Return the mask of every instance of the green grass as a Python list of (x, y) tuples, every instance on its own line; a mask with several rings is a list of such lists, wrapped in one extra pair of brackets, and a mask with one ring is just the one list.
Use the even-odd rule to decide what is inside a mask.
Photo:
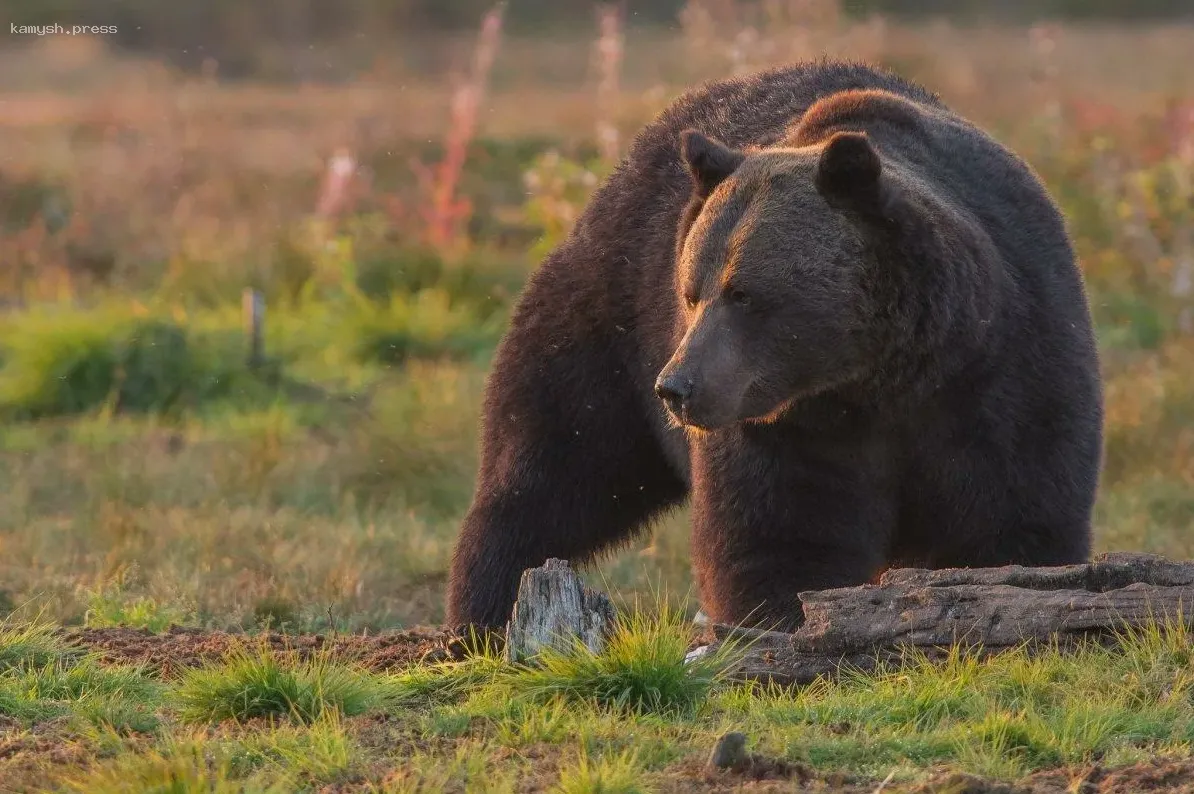
[(793, 695), (758, 699), (737, 692), (727, 713), (739, 716), (747, 732), (773, 732), (787, 725), (803, 739), (788, 746), (790, 759), (823, 766), (863, 769), (876, 774), (886, 768), (952, 762), (977, 773), (1012, 778), (1043, 768), (1087, 763), (1096, 758), (1144, 747), (1156, 750), (1183, 751), (1194, 736), (1194, 701), (1189, 696), (1189, 672), (1183, 661), (1189, 654), (1189, 633), (1178, 624), (1167, 629), (1156, 627), (1124, 636), (1122, 649), (1088, 646), (1075, 654), (1014, 652), (983, 660), (957, 651), (941, 664), (913, 657), (901, 668), (849, 676), (835, 685), (823, 682)]
[(243, 777), (262, 772), (310, 781), (331, 781), (344, 775), (356, 763), (358, 751), (336, 712), (328, 711), (309, 724), (301, 725), (272, 723), (264, 729), (230, 739), (224, 745), (232, 771)]
[(501, 657), (496, 654), (480, 654), (471, 656), (460, 662), (446, 662), (425, 666), (418, 666), (396, 674), (389, 680), (390, 694), (396, 704), (409, 708), (438, 706), (456, 703), (483, 684), (489, 682), (504, 669), (501, 665)]
[(96, 589), (87, 594), (87, 610), (84, 617), (84, 625), (93, 628), (122, 627), (146, 629), (154, 633), (159, 633), (171, 627), (188, 623), (191, 616), (188, 611), (175, 605), (161, 603), (157, 599), (144, 595), (129, 595), (119, 581)]
[(535, 665), (522, 666), (508, 676), (511, 689), (538, 702), (545, 702), (558, 698), (580, 701), (619, 711), (681, 715), (691, 715), (703, 704), (737, 649), (728, 644), (716, 653), (705, 655), (686, 665), (685, 658), (691, 639), (691, 628), (684, 615), (665, 607), (654, 616), (637, 610), (627, 619), (622, 619), (610, 638), (608, 646), (601, 654), (595, 654), (582, 644), (566, 653), (550, 648), (539, 655)]
[(186, 672), (174, 694), (180, 718), (191, 723), (212, 723), (224, 720), (243, 721), (261, 717), (284, 717), (300, 722), (311, 722), (332, 712), (351, 716), (360, 714), (387, 698), (385, 683), (365, 673), (333, 661), (324, 654), (301, 662), (289, 662), (263, 646), (257, 649), (237, 648), (221, 661)]
[(562, 774), (557, 790), (561, 794), (645, 794), (650, 790), (642, 782), (642, 769), (638, 765), (633, 754), (627, 753), (613, 758), (591, 759), (586, 755), (582, 754), (574, 767), (568, 769)]
[(451, 295), (441, 289), (428, 289), (410, 297), (395, 294), (386, 304), (363, 311), (354, 330), (357, 337), (356, 354), (362, 361), (396, 365), (414, 359), (485, 359), (497, 342), (504, 328), (504, 315), (485, 317), (471, 304), (453, 305)]
[(11, 615), (0, 621), (0, 673), (15, 669), (40, 668), (77, 654), (78, 650), (63, 641), (52, 624), (40, 621), (22, 621)]
[(102, 409), (130, 413), (172, 413), (185, 404), (193, 406), (232, 395), (242, 399), (249, 390), (261, 390), (241, 365), (243, 355), (235, 355), (235, 338), (196, 339), (185, 327), (165, 317), (143, 316), (129, 308), (114, 306), (85, 312), (44, 310), (6, 321), (0, 377), (0, 409), (9, 419), (31, 419), (82, 414)]
[[(625, 614), (614, 642), (597, 657), (583, 649), (547, 655), (537, 670), (484, 656), (387, 673), (360, 672), (322, 657), (306, 663), (264, 651), (235, 653), (219, 663), (158, 681), (133, 668), (102, 666), (91, 658), (0, 673), (0, 714), (77, 745), (96, 762), (86, 774), (73, 771), (70, 786), (108, 792), (122, 777), (156, 790), (255, 790), (262, 783), (284, 781), (295, 790), (351, 780), (374, 791), (514, 790), (528, 781), (559, 793), (651, 791), (695, 774), (718, 736), (732, 729), (746, 733), (749, 751), (774, 763), (803, 764), (823, 776), (842, 774), (866, 780), (916, 781), (930, 769), (946, 768), (1010, 782), (1049, 769), (1079, 769), (1098, 760), (1109, 768), (1146, 758), (1188, 756), (1194, 737), (1194, 645), (1189, 630), (1177, 623), (1124, 632), (1117, 646), (1088, 645), (1069, 652), (1014, 650), (987, 658), (958, 650), (937, 663), (912, 653), (900, 663), (795, 689), (744, 687), (722, 677), (731, 657), (704, 657), (705, 667), (676, 667), (682, 625), (665, 610), (659, 618)], [(96, 719), (93, 704), (141, 705), (142, 724)], [(191, 764), (195, 752), (208, 759), (201, 768)]]
[(63, 790), (83, 794), (115, 794), (134, 791), (144, 794), (281, 794), (292, 790), (286, 777), (268, 784), (263, 781), (247, 781), (233, 774), (231, 761), (223, 760), (213, 763), (207, 748), (202, 743), (192, 743), (185, 746), (172, 748), (167, 751), (150, 750), (142, 754), (123, 754), (84, 773), (71, 775), (63, 782)]
[(152, 732), (158, 727), (157, 706), (161, 688), (141, 670), (134, 668), (101, 667), (91, 659), (72, 665), (53, 664), (43, 668), (27, 670), (21, 676), (9, 676), (0, 680), (0, 684), (17, 697), (18, 708), (15, 715), (34, 722), (49, 716), (69, 715), (89, 725), (106, 727), (119, 732), (144, 733)]
[(92, 655), (79, 648), (66, 645), (54, 634), (51, 626), (37, 621), (21, 625), (10, 620), (0, 632), (0, 653), (5, 661), (0, 667), (0, 716), (25, 726), (34, 726), (45, 721), (63, 718), (76, 724), (103, 728), (120, 733), (146, 733), (157, 729), (161, 686), (139, 667), (103, 665)]

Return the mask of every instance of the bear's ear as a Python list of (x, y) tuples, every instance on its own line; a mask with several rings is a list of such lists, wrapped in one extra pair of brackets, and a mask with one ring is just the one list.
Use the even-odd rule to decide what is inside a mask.
[(690, 129), (680, 133), (681, 156), (694, 180), (696, 193), (702, 198), (706, 197), (738, 168), (745, 159), (745, 155), (741, 152), (730, 148), (713, 138), (707, 136), (696, 130)]
[(882, 162), (864, 132), (838, 132), (833, 135), (823, 149), (817, 168), (815, 182), (817, 189), (831, 204), (845, 206), (864, 211), (878, 208), (881, 186)]

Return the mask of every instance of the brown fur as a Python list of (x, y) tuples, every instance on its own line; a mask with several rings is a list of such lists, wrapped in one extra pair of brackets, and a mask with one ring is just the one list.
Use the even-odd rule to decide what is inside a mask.
[(846, 91), (826, 97), (813, 104), (790, 128), (784, 142), (792, 146), (808, 146), (824, 140), (830, 130), (849, 130), (872, 129), (878, 125), (885, 125), (905, 130), (915, 135), (925, 135), (927, 131), (924, 123), (925, 115), (932, 110), (907, 98), (885, 90), (870, 89)]
[(864, 583), (897, 561), (915, 559), (927, 566), (1072, 563), (1086, 558), (1101, 448), (1102, 395), (1096, 351), (1082, 282), (1058, 211), (1026, 164), (918, 86), (867, 66), (824, 62), (708, 84), (680, 99), (640, 133), (627, 158), (595, 194), (570, 236), (533, 274), (497, 355), (486, 396), (481, 470), (453, 559), (448, 602), (449, 623), (498, 627), (508, 618), (520, 572), (555, 556), (582, 563), (626, 541), (670, 507), (692, 500), (694, 564), (704, 609), (715, 620), (793, 626), (801, 622), (800, 591)]

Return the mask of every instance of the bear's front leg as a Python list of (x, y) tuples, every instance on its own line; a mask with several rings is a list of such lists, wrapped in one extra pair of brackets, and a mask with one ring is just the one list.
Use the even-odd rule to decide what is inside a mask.
[(628, 371), (616, 338), (594, 323), (584, 334), (566, 333), (579, 311), (567, 303), (551, 300), (559, 269), (550, 269), (537, 275), (498, 352), (486, 390), (481, 458), (473, 500), (464, 519), (453, 554), (448, 584), (446, 622), (455, 629), (498, 630), (509, 620), (522, 573), (556, 556), (578, 566), (594, 560), (603, 552), (629, 540), (655, 516), (685, 499), (687, 487), (669, 463), (645, 399), (648, 385), (635, 380)]
[(885, 444), (878, 440), (858, 437), (836, 438), (785, 432), (775, 428), (747, 426), (700, 436), (693, 440), (693, 562), (704, 612), (715, 622), (792, 632), (804, 621), (798, 596), (800, 592), (866, 584), (882, 570), (890, 554), (896, 519), (893, 479)]

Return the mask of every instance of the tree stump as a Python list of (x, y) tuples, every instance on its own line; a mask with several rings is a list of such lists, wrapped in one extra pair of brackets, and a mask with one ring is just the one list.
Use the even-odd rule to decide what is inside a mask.
[(552, 558), (541, 567), (525, 570), (521, 578), (518, 595), (506, 633), (505, 654), (508, 661), (527, 662), (548, 647), (565, 652), (572, 649), (578, 639), (594, 654), (602, 651), (615, 618), (614, 608), (606, 595), (588, 588), (566, 561)]

